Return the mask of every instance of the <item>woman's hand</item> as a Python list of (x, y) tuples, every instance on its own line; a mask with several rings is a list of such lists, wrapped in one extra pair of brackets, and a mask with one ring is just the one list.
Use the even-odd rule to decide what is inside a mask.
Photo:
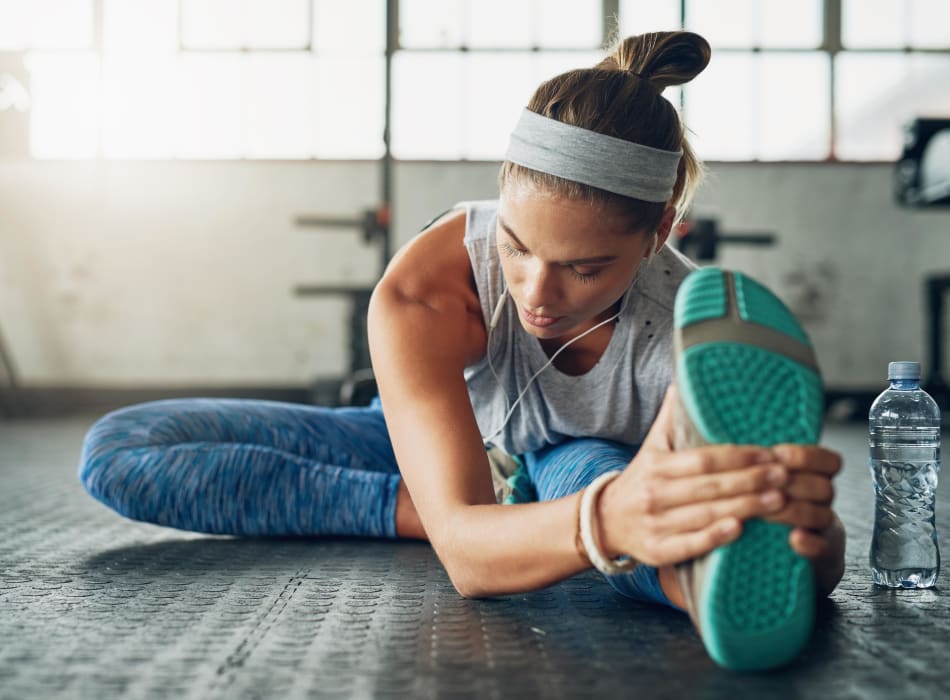
[(788, 481), (788, 473), (769, 450), (749, 446), (717, 445), (673, 452), (643, 447), (625, 471), (606, 487), (599, 501), (601, 542), (605, 553), (612, 557), (628, 554), (643, 563), (653, 566), (665, 566), (697, 557), (736, 539), (741, 532), (741, 522), (749, 518), (773, 516), (783, 511), (788, 503), (781, 489)]
[(780, 445), (770, 449), (751, 446), (717, 445), (673, 451), (675, 389), (671, 389), (651, 430), (639, 452), (623, 474), (606, 487), (600, 499), (600, 530), (603, 549), (611, 556), (628, 554), (649, 565), (664, 566), (695, 558), (739, 537), (743, 521), (754, 516), (791, 525), (790, 546), (822, 567), (830, 583), (843, 560), (843, 529), (830, 507), (834, 492), (830, 480), (841, 468), (841, 458), (835, 453), (817, 446)]

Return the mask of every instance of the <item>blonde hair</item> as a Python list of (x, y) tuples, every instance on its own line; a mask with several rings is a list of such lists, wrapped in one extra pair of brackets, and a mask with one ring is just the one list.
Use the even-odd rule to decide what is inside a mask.
[[(568, 71), (542, 83), (534, 93), (528, 105), (529, 110), (565, 123), (659, 149), (683, 150), (671, 199), (678, 220), (684, 215), (703, 174), (703, 167), (685, 138), (685, 129), (673, 105), (661, 95), (664, 88), (689, 82), (707, 66), (711, 53), (708, 41), (695, 33), (682, 31), (648, 33), (617, 40), (606, 57), (592, 68)], [(608, 206), (635, 221), (637, 230), (654, 231), (659, 225), (667, 203), (648, 202), (612, 193), (505, 161), (499, 173), (500, 190), (513, 181), (524, 182), (554, 195)]]

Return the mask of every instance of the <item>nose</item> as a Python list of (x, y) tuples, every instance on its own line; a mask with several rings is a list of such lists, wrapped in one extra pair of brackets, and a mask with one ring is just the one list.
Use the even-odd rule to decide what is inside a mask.
[(555, 275), (550, 267), (539, 260), (528, 272), (524, 279), (523, 294), (523, 303), (532, 311), (545, 311), (549, 307), (557, 302), (559, 297), (559, 291)]

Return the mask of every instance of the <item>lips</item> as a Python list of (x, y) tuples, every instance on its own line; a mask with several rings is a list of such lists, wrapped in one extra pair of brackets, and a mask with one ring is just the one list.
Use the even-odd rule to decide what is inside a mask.
[(525, 319), (530, 325), (541, 328), (550, 326), (563, 318), (563, 317), (548, 316), (536, 315), (527, 310), (522, 307), (522, 313)]

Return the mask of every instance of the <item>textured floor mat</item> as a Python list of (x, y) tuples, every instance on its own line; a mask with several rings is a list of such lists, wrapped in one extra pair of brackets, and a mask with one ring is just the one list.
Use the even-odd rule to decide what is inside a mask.
[[(768, 674), (736, 674), (721, 670), (709, 659), (684, 614), (624, 600), (592, 572), (540, 591), (488, 600), (464, 600), (455, 593), (431, 549), (422, 543), (311, 539), (236, 539), (193, 535), (124, 520), (85, 496), (74, 475), (81, 437), (89, 422), (0, 422), (0, 698), (469, 698), (648, 697), (652, 698), (819, 697), (843, 698), (938, 697), (950, 692), (942, 662), (950, 652), (950, 609), (939, 590), (890, 592), (872, 587), (866, 565), (872, 498), (864, 454), (866, 439), (861, 430), (826, 430), (826, 444), (847, 454), (848, 464), (838, 483), (838, 508), (849, 530), (848, 573), (838, 592), (820, 608), (815, 634), (803, 655), (787, 668)], [(950, 509), (943, 486), (937, 494), (941, 545), (950, 531)]]

